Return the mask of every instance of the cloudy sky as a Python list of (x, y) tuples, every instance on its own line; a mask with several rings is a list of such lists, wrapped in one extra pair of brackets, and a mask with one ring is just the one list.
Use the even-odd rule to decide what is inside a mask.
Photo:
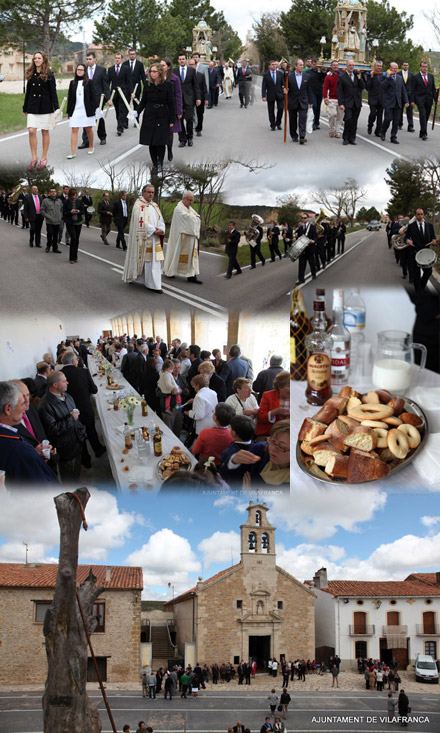
[[(400, 580), (413, 571), (435, 571), (440, 569), (440, 499), (435, 493), (429, 496), (389, 494), (377, 489), (327, 488), (297, 493), (291, 497), (277, 497), (267, 500), (270, 521), (277, 529), (277, 563), (300, 580), (312, 578), (316, 570), (325, 565), (330, 579)], [(89, 530), (80, 534), (80, 563), (142, 566), (144, 574), (144, 598), (166, 599), (191, 587), (200, 575), (205, 579), (239, 561), (239, 525), (245, 521), (247, 502), (243, 496), (195, 497), (178, 496), (164, 499), (159, 497), (114, 495), (104, 491), (94, 492), (86, 508)], [(2, 495), (2, 512), (0, 518), (0, 562), (25, 562), (25, 541), (29, 549), (28, 562), (57, 562), (59, 529), (51, 494), (38, 494), (38, 522), (35, 521), (35, 493), (16, 492)]]

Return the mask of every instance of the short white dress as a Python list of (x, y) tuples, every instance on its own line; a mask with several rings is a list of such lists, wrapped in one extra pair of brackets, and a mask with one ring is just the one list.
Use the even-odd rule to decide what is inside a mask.
[(36, 114), (32, 113), (28, 113), (27, 118), (27, 128), (34, 128), (37, 130), (51, 130), (55, 129), (56, 125), (56, 119), (54, 113)]
[(77, 83), (76, 100), (74, 112), (69, 121), (69, 127), (94, 127), (96, 122), (95, 116), (89, 117), (87, 115), (84, 102), (84, 87), (81, 81)]

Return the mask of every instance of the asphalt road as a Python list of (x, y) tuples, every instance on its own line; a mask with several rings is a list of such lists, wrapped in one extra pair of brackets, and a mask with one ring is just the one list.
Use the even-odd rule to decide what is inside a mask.
[[(327, 180), (330, 176), (336, 184), (341, 177), (341, 183), (350, 176), (359, 179), (363, 184), (371, 181), (372, 171), (384, 171), (394, 158), (410, 158), (438, 154), (439, 127), (438, 123), (426, 142), (419, 140), (417, 119), (415, 133), (409, 133), (404, 129), (398, 133), (399, 145), (392, 144), (388, 139), (384, 142), (367, 132), (368, 106), (364, 104), (359, 118), (357, 146), (343, 147), (340, 139), (329, 139), (327, 117), (323, 106), (321, 130), (310, 135), (307, 145), (301, 146), (290, 141), (283, 143), (283, 131), (270, 132), (266, 106), (261, 99), (261, 93), (257, 87), (255, 103), (246, 109), (240, 109), (237, 91), (230, 101), (221, 96), (218, 107), (205, 111), (204, 133), (201, 138), (194, 137), (194, 147), (179, 149), (176, 135), (174, 147), (174, 164), (228, 159), (254, 161), (276, 168), (276, 172), (235, 169), (228, 177), (227, 199), (237, 203), (248, 202), (250, 192), (259, 190), (269, 182), (275, 193), (284, 193), (287, 180), (290, 189), (305, 185), (315, 189), (320, 179)], [(69, 161), (65, 158), (69, 152), (70, 130), (65, 120), (51, 134), (51, 146), (49, 152), (49, 164), (55, 168), (55, 177), (60, 180), (72, 172), (81, 186), (88, 177), (88, 183), (105, 186), (107, 180), (100, 166), (112, 164), (119, 171), (134, 161), (150, 161), (147, 148), (138, 144), (139, 133), (133, 126), (117, 137), (114, 111), (110, 111), (106, 121), (108, 133), (106, 146), (97, 145), (93, 156), (87, 155), (87, 150), (78, 150), (76, 159)], [(29, 163), (28, 132), (24, 130), (0, 137), (0, 153), (3, 165)], [(278, 188), (277, 181), (285, 173), (288, 177)]]
[[(140, 719), (153, 727), (154, 733), (222, 733), (239, 720), (254, 733), (259, 731), (268, 712), (267, 694), (250, 690), (245, 694), (241, 691), (223, 689), (217, 692), (201, 691), (197, 699), (182, 699), (178, 696), (171, 701), (159, 697), (155, 700), (142, 699), (137, 691), (108, 692), (109, 701), (118, 732), (126, 722), (134, 732)], [(302, 693), (290, 690), (292, 701), (289, 707), (287, 726), (289, 731), (297, 733), (343, 733), (371, 731), (375, 733), (384, 733), (390, 729), (386, 719), (386, 693), (351, 693), (343, 691), (315, 692)], [(0, 730), (4, 733), (42, 733), (41, 692), (23, 693), (1, 693), (0, 698)], [(440, 697), (427, 691), (410, 695), (411, 715), (414, 719), (409, 725), (408, 730), (426, 733), (437, 733), (440, 728)], [(112, 729), (99, 692), (91, 692), (90, 696), (99, 708), (103, 725), (103, 733), (110, 733)]]
[(97, 227), (82, 228), (78, 264), (70, 265), (68, 259), (68, 248), (61, 245), (62, 255), (45, 252), (46, 238), (42, 236), (42, 249), (29, 248), (27, 231), (0, 220), (0, 237), (2, 244), (2, 285), (0, 297), (0, 307), (7, 312), (20, 291), (20, 309), (24, 314), (35, 311), (42, 313), (70, 310), (73, 306), (78, 314), (95, 313), (113, 317), (134, 309), (159, 308), (167, 312), (177, 308), (181, 311), (197, 308), (215, 318), (223, 318), (229, 312), (288, 312), (289, 304), (289, 292), (292, 286), (292, 268), (290, 260), (284, 258), (273, 263), (268, 261), (264, 268), (259, 264), (256, 270), (245, 267), (242, 275), (225, 280), (227, 259), (219, 254), (200, 251), (200, 277), (204, 285), (188, 283), (185, 278), (162, 279), (163, 295), (155, 294), (136, 284), (129, 285), (121, 282), (125, 253), (115, 247), (117, 234), (113, 231), (108, 238), (112, 246), (107, 247), (100, 241), (100, 231)]

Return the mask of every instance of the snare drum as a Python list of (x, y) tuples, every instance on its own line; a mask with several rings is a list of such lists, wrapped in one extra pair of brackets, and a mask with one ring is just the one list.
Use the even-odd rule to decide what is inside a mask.
[(314, 243), (312, 239), (311, 241), (307, 235), (302, 235), (292, 244), (287, 253), (292, 262), (295, 262), (299, 257), (305, 250), (310, 243)]
[(416, 253), (415, 257), (415, 261), (418, 266), (423, 269), (429, 269), (436, 265), (437, 261), (437, 256), (436, 252), (429, 248), (423, 248)]

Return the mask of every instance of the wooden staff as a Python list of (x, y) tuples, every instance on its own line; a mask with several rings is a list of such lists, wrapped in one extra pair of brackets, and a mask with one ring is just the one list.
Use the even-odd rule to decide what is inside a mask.
[(285, 90), (286, 88), (287, 92), (285, 95), (284, 106), (284, 113), (285, 117), (284, 124), (284, 143), (286, 143), (287, 139), (287, 127), (288, 105), (288, 92), (289, 88), (288, 79), (288, 73), (286, 73), (285, 78)]
[(139, 102), (135, 97), (137, 89), (137, 88), (139, 85), (139, 83), (137, 83), (134, 89), (132, 98), (130, 102), (130, 106), (133, 111), (133, 104), (135, 100), (138, 104)]
[[(109, 98), (109, 102), (110, 104), (113, 100), (115, 93), (115, 91), (117, 90), (113, 89), (111, 95), (110, 100)], [(109, 103), (106, 110), (104, 113), (104, 119), (107, 117), (108, 111), (110, 107), (109, 108)]]
[(99, 109), (101, 112), (102, 110), (104, 101), (105, 97), (106, 96), (102, 93), (100, 98)]
[[(118, 90), (121, 97), (127, 109), (128, 113), (130, 113), (133, 111), (128, 102), (121, 88), (119, 87), (118, 86)], [(136, 118), (135, 120), (134, 118), (134, 122), (138, 129), (140, 129), (140, 126)]]
[(436, 88), (436, 98), (433, 116), (432, 125), (432, 130), (434, 130), (437, 110), (439, 98), (440, 86)]

